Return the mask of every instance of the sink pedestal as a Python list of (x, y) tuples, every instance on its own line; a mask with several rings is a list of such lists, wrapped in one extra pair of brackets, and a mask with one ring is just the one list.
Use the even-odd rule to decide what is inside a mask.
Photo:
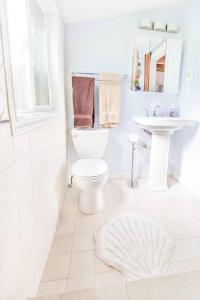
[(152, 132), (151, 154), (150, 161), (149, 174), (148, 181), (148, 185), (152, 190), (161, 191), (167, 190), (168, 188), (167, 182), (168, 168), (169, 149), (170, 143), (171, 133), (161, 131), (163, 132)]
[(190, 126), (194, 125), (194, 121), (190, 119), (186, 118), (178, 117), (170, 118), (172, 117), (152, 117), (148, 116), (144, 117), (136, 116), (131, 117), (135, 123), (141, 128), (147, 130), (152, 133), (151, 155), (149, 173), (148, 184), (151, 189), (158, 191), (163, 191), (168, 189), (167, 181), (168, 169), (169, 150), (170, 142), (170, 138), (174, 131), (182, 129), (185, 126)]

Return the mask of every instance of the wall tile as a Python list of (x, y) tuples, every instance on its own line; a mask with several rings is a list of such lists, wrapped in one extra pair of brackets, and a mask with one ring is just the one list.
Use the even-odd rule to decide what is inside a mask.
[(19, 237), (20, 233), (19, 226), (18, 201), (18, 196), (16, 182), (16, 177), (15, 168), (11, 167), (4, 172), (0, 174), (0, 200), (1, 198), (0, 207), (0, 263), (0, 267), (9, 255), (13, 255), (13, 247), (15, 243)]
[(0, 126), (0, 136), (4, 142), (0, 148), (0, 254), (0, 300), (25, 300), (29, 297), (35, 296), (38, 288), (48, 255), (57, 224), (61, 203), (64, 199), (65, 191), (64, 187), (65, 179), (66, 161), (65, 137), (61, 120), (57, 119), (52, 122), (47, 122), (40, 128), (26, 134), (14, 137), (11, 136), (10, 128), (10, 124), (4, 124)]
[(22, 231), (24, 227), (30, 218), (31, 214), (34, 210), (33, 196), (32, 191), (33, 193), (32, 186), (32, 179), (31, 168), (30, 155), (27, 155), (29, 156), (25, 156), (22, 160), (19, 160), (16, 164), (17, 184), (18, 193), (19, 197), (19, 206), (20, 226), (20, 231)]
[(22, 250), (19, 241), (18, 241), (12, 249), (12, 255), (9, 255), (9, 259), (8, 257), (4, 262), (4, 263), (0, 268), (0, 291), (1, 299), (6, 300), (14, 299), (19, 300), (25, 300), (26, 291), (25, 284), (25, 269), (23, 259)]
[(0, 151), (0, 172), (12, 165), (14, 163), (14, 159), (13, 146), (11, 134), (10, 124), (1, 124), (0, 129), (1, 144)]
[(38, 292), (38, 296), (45, 296), (52, 295), (56, 294), (65, 293), (67, 288), (67, 280), (57, 280), (59, 281), (42, 282), (40, 285)]
[(69, 266), (70, 262), (70, 254), (60, 254), (56, 255), (50, 255), (47, 262), (43, 276), (43, 281), (47, 281), (54, 280), (64, 279), (68, 277)]
[(24, 135), (14, 136), (13, 139), (14, 157), (15, 161), (22, 158), (31, 151), (30, 150), (29, 135), (27, 134), (22, 134)]

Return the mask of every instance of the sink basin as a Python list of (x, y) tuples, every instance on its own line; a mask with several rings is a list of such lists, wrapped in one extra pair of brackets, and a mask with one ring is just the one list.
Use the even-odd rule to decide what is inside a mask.
[(168, 189), (167, 181), (168, 169), (169, 152), (170, 142), (170, 138), (174, 131), (182, 129), (185, 126), (189, 126), (194, 125), (194, 121), (188, 118), (178, 117), (173, 118), (167, 117), (147, 117), (133, 116), (132, 119), (140, 128), (150, 131), (152, 133), (151, 152), (149, 171), (148, 182), (148, 186), (152, 189), (158, 191), (163, 191)]
[(194, 121), (188, 118), (178, 117), (170, 118), (172, 117), (156, 117), (150, 116), (152, 117), (147, 117), (133, 116), (132, 118), (135, 123), (140, 127), (144, 129), (146, 129), (152, 132), (155, 131), (165, 131), (171, 133), (172, 133), (176, 130), (178, 130), (184, 127), (185, 126), (193, 125), (194, 123)]

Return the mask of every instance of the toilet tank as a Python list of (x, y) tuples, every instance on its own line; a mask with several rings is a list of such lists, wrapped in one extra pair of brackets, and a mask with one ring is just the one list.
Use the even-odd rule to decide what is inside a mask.
[(109, 130), (107, 129), (72, 129), (71, 134), (72, 132), (72, 138), (75, 149), (80, 158), (102, 158), (103, 155), (106, 147), (108, 138)]

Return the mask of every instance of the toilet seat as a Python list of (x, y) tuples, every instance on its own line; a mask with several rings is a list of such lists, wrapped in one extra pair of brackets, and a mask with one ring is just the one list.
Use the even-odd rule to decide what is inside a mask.
[(101, 159), (80, 159), (72, 165), (71, 172), (72, 170), (72, 175), (85, 180), (92, 180), (99, 179), (107, 174), (108, 170), (108, 166), (107, 166), (106, 162)]
[(75, 176), (76, 179), (80, 181), (80, 180), (86, 182), (95, 182), (103, 180), (107, 175), (108, 177), (108, 172), (104, 173), (103, 175), (92, 177), (85, 177)]

